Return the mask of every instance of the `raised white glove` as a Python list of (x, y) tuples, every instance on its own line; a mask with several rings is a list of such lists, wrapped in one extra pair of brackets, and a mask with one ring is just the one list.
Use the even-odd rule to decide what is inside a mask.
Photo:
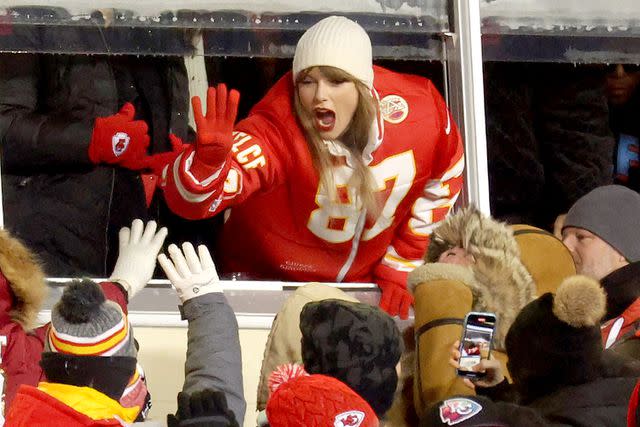
[(157, 226), (156, 221), (149, 221), (145, 227), (140, 219), (135, 219), (132, 223), (131, 228), (123, 227), (119, 233), (119, 255), (109, 280), (120, 283), (127, 291), (129, 299), (133, 298), (151, 279), (156, 265), (156, 258), (168, 233), (166, 226), (156, 232)]
[(222, 292), (222, 288), (211, 256), (206, 246), (200, 244), (197, 255), (192, 243), (186, 242), (182, 244), (182, 252), (177, 246), (173, 244), (168, 247), (168, 251), (171, 258), (171, 261), (163, 254), (158, 255), (158, 261), (160, 265), (176, 290), (180, 299), (183, 303), (192, 298), (206, 294), (216, 292)]

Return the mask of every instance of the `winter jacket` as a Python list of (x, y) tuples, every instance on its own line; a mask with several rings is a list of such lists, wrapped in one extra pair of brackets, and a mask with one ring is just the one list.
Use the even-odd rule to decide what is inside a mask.
[[(612, 381), (600, 381), (563, 390), (538, 402), (546, 407), (527, 406), (505, 401), (494, 401), (484, 396), (455, 396), (431, 405), (418, 426), (423, 427), (441, 427), (455, 425), (459, 427), (614, 427), (636, 427), (635, 422), (627, 424), (627, 414), (635, 417), (635, 407), (628, 408), (624, 398), (629, 391), (627, 379), (621, 382), (614, 380)], [(597, 389), (604, 386), (602, 392)], [(601, 396), (603, 401), (597, 401)]]
[[(136, 108), (136, 118), (148, 121), (151, 140), (150, 153), (170, 150), (169, 131), (183, 138), (187, 133), (188, 83), (182, 58), (162, 58), (90, 55), (2, 54), (0, 58), (0, 145), (2, 149), (2, 187), (5, 225), (41, 257), (46, 276), (73, 277), (83, 275), (106, 277), (117, 257), (117, 232), (136, 218), (146, 219), (148, 215), (143, 184), (139, 173), (116, 167), (91, 164), (87, 153), (95, 119), (116, 113), (125, 102), (132, 102)], [(20, 27), (14, 31), (25, 31), (24, 37), (47, 38), (61, 35), (48, 26), (39, 30)], [(66, 31), (60, 43), (69, 46), (81, 45), (83, 32)]]
[[(482, 215), (477, 209), (470, 207), (457, 212), (448, 218), (434, 230), (424, 265), (417, 268), (409, 274), (408, 283), (415, 299), (415, 368), (402, 373), (405, 378), (413, 374), (413, 403), (418, 416), (422, 416), (428, 403), (453, 395), (471, 392), (462, 382), (448, 364), (450, 345), (460, 337), (463, 318), (470, 311), (489, 311), (497, 314), (498, 320), (494, 338), (494, 348), (504, 349), (504, 337), (520, 308), (535, 297), (535, 285), (531, 275), (520, 259), (520, 250), (511, 227)], [(441, 254), (452, 247), (464, 248), (476, 261), (471, 267), (437, 262)]]
[[(508, 402), (495, 402), (485, 396), (454, 396), (445, 400), (434, 403), (428, 406), (424, 416), (420, 420), (419, 427), (441, 427), (455, 425), (459, 427), (552, 427), (536, 410)], [(554, 427), (560, 427), (554, 423)]]
[[(541, 414), (545, 421), (554, 426), (559, 425), (586, 427), (613, 427), (626, 425), (629, 402), (640, 372), (640, 365), (627, 363), (622, 359), (605, 357), (601, 376), (587, 383), (574, 385), (565, 385), (546, 395), (528, 399), (513, 392), (513, 388), (504, 382), (496, 387), (488, 388), (477, 388), (477, 392), (496, 401), (510, 401), (514, 403), (524, 404), (528, 408), (534, 409)], [(514, 426), (525, 425), (519, 422), (518, 417), (510, 413), (510, 421)], [(525, 421), (527, 416), (525, 411)]]
[(487, 388), (477, 388), (478, 396), (455, 396), (429, 406), (419, 427), (435, 427), (456, 425), (460, 427), (615, 427), (627, 425), (627, 412), (636, 410), (634, 406), (628, 407), (640, 371), (638, 365), (628, 365), (619, 359), (605, 364), (601, 377), (584, 384), (563, 386), (556, 391), (530, 401), (525, 404), (517, 400), (519, 396), (506, 380), (495, 387)]
[(243, 425), (246, 407), (243, 391), (242, 366), (242, 361), (237, 322), (234, 312), (228, 304), (225, 296), (221, 293), (211, 293), (187, 300), (180, 308), (182, 318), (188, 321), (188, 333), (187, 352), (185, 366), (185, 379), (183, 391), (189, 393), (209, 388), (221, 391), (225, 393), (229, 408), (234, 414), (239, 425)]
[(607, 294), (607, 312), (601, 330), (605, 348), (616, 353), (640, 361), (640, 261), (621, 268), (611, 273), (602, 279), (601, 283)]
[[(413, 396), (409, 396), (409, 409), (412, 403), (418, 416), (423, 416), (428, 403), (441, 400), (449, 396), (473, 393), (448, 364), (450, 345), (460, 337), (462, 320), (469, 311), (493, 311), (498, 317), (494, 348), (503, 349), (506, 332), (522, 306), (532, 300), (538, 292), (554, 291), (563, 279), (575, 273), (575, 267), (568, 249), (553, 235), (538, 228), (522, 225), (508, 226), (493, 219), (482, 216), (475, 208), (471, 207), (456, 212), (435, 229), (425, 259), (426, 263), (409, 274), (409, 286), (415, 298), (415, 363), (402, 371), (403, 380), (413, 375)], [(473, 267), (436, 262), (444, 251), (457, 246), (465, 249), (476, 259)], [(506, 354), (496, 351), (493, 355), (506, 366)], [(410, 408), (407, 412), (410, 420)]]
[(321, 185), (304, 135), (294, 113), (292, 76), (289, 72), (279, 80), (252, 110), (248, 117), (237, 124), (233, 148), (223, 168), (199, 182), (189, 170), (193, 151), (185, 152), (164, 170), (164, 193), (169, 205), (175, 212), (188, 218), (206, 218), (228, 207), (232, 207), (223, 229), (219, 252), (223, 271), (247, 273), (261, 278), (297, 281), (368, 282), (405, 288), (407, 272), (420, 265), (434, 224), (442, 220), (455, 202), (461, 188), (464, 162), (462, 140), (442, 98), (431, 82), (421, 77), (397, 73), (375, 66), (375, 91), (380, 107), (370, 138), (362, 156), (379, 188), (389, 188), (384, 197), (384, 207), (375, 221), (365, 221), (364, 213), (347, 183), (353, 171), (349, 164), (350, 153), (340, 142), (327, 142), (329, 150), (337, 160), (332, 173), (340, 198), (340, 203), (330, 199)]
[(485, 67), (485, 93), (487, 125), (487, 148), (491, 209), (493, 216), (514, 223), (526, 223), (549, 229), (558, 214), (565, 213), (576, 200), (594, 188), (613, 183), (613, 153), (615, 141), (609, 127), (608, 107), (604, 89), (604, 75), (602, 71), (584, 67), (575, 67), (565, 64), (560, 65), (511, 63), (487, 63)]
[[(435, 229), (426, 259), (427, 264), (417, 268), (409, 274), (409, 287), (413, 289), (430, 281), (439, 279), (460, 281), (470, 288), (473, 295), (473, 305), (469, 311), (487, 311), (496, 313), (499, 320), (494, 337), (494, 346), (500, 349), (504, 348), (504, 337), (520, 309), (535, 297), (536, 289), (533, 278), (520, 259), (520, 250), (511, 228), (502, 223), (484, 216), (473, 207), (468, 207), (447, 218), (440, 226)], [(463, 266), (436, 262), (441, 254), (451, 248), (456, 246), (464, 249), (474, 257), (475, 263), (471, 266)]]
[(127, 426), (126, 420), (132, 421), (131, 417), (135, 418), (136, 414), (135, 410), (123, 408), (118, 402), (99, 392), (88, 387), (78, 387), (60, 384), (42, 383), (37, 387), (22, 385), (19, 389), (16, 398), (8, 409), (5, 426), (10, 427), (78, 427)]
[[(39, 363), (44, 346), (44, 341), (48, 324), (34, 329), (38, 313), (42, 306), (47, 290), (42, 271), (29, 250), (16, 239), (12, 237), (4, 230), (0, 230), (0, 336), (6, 337), (7, 343), (2, 348), (2, 366), (6, 376), (5, 407), (13, 400), (19, 385), (24, 384), (35, 386), (43, 379), (43, 373)], [(104, 282), (101, 286), (107, 298), (119, 304), (125, 313), (127, 313), (127, 301), (125, 293), (120, 286), (114, 283)]]

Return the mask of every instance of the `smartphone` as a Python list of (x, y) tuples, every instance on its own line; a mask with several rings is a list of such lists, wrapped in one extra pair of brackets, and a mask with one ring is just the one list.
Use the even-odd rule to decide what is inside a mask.
[(469, 312), (465, 317), (463, 325), (463, 330), (459, 348), (460, 354), (459, 367), (457, 370), (457, 375), (472, 378), (482, 378), (486, 373), (473, 371), (472, 367), (479, 363), (483, 359), (488, 359), (492, 348), (493, 336), (497, 320), (495, 313), (475, 312)]

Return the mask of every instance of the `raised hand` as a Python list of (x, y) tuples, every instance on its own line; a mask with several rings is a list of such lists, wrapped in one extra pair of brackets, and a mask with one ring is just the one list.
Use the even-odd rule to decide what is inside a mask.
[(128, 293), (128, 299), (132, 298), (151, 280), (156, 263), (156, 258), (168, 233), (166, 226), (157, 231), (157, 225), (155, 221), (149, 221), (145, 226), (140, 219), (135, 219), (132, 223), (131, 228), (123, 227), (119, 233), (119, 254), (112, 274), (108, 280), (120, 283)]
[[(498, 385), (505, 379), (500, 362), (495, 359), (491, 358), (489, 359), (481, 359), (481, 361), (472, 367), (471, 370), (477, 372), (484, 372), (486, 375), (480, 378), (474, 379), (464, 378), (463, 381), (466, 386), (472, 389), (479, 387), (492, 387)], [(459, 349), (460, 345), (460, 341), (455, 341), (450, 350), (450, 358), (448, 362), (451, 366), (457, 369), (459, 368), (459, 362), (461, 355)]]
[(117, 165), (134, 170), (138, 170), (144, 168), (143, 161), (150, 142), (147, 123), (141, 120), (134, 120), (135, 108), (131, 103), (125, 103), (119, 112), (111, 116), (96, 118), (90, 143), (88, 149), (88, 155), (91, 162), (95, 164), (104, 163)]
[(214, 263), (206, 246), (200, 244), (197, 255), (191, 243), (184, 242), (181, 251), (175, 244), (171, 244), (168, 249), (171, 261), (163, 254), (158, 255), (158, 261), (160, 265), (176, 290), (180, 299), (183, 303), (192, 298), (214, 292), (222, 292), (222, 290)]
[(237, 114), (240, 95), (236, 89), (228, 92), (225, 84), (219, 84), (216, 88), (210, 86), (207, 92), (207, 111), (205, 116), (202, 111), (201, 99), (197, 96), (192, 98), (192, 104), (197, 131), (195, 154), (195, 160), (211, 167), (219, 167), (225, 161), (231, 150), (233, 139), (233, 130)]

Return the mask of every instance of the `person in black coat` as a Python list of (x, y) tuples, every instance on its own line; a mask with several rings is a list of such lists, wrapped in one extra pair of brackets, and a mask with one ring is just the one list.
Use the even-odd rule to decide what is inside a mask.
[[(188, 132), (188, 105), (189, 93), (187, 73), (182, 57), (40, 54), (0, 54), (0, 137), (2, 152), (2, 188), (5, 226), (40, 256), (47, 276), (66, 277), (83, 275), (106, 277), (117, 257), (117, 231), (135, 218), (154, 219), (173, 230), (171, 239), (202, 242), (192, 234), (198, 229), (201, 236), (214, 235), (204, 225), (179, 219), (170, 213), (161, 197), (152, 199), (156, 181), (137, 164), (123, 164), (115, 139), (111, 156), (111, 137), (115, 138), (120, 127), (137, 125), (147, 133), (148, 147), (142, 146), (145, 155), (172, 151), (169, 133), (185, 139)], [(15, 26), (10, 37), (29, 41), (34, 49), (55, 39), (59, 46), (83, 47), (94, 34), (89, 29), (50, 26), (36, 27)], [(135, 30), (126, 27), (100, 28), (101, 35), (113, 45), (131, 42)], [(101, 120), (118, 126), (98, 129)], [(129, 132), (130, 140), (131, 147), (136, 143), (135, 135)], [(186, 54), (190, 47), (182, 46)]]

